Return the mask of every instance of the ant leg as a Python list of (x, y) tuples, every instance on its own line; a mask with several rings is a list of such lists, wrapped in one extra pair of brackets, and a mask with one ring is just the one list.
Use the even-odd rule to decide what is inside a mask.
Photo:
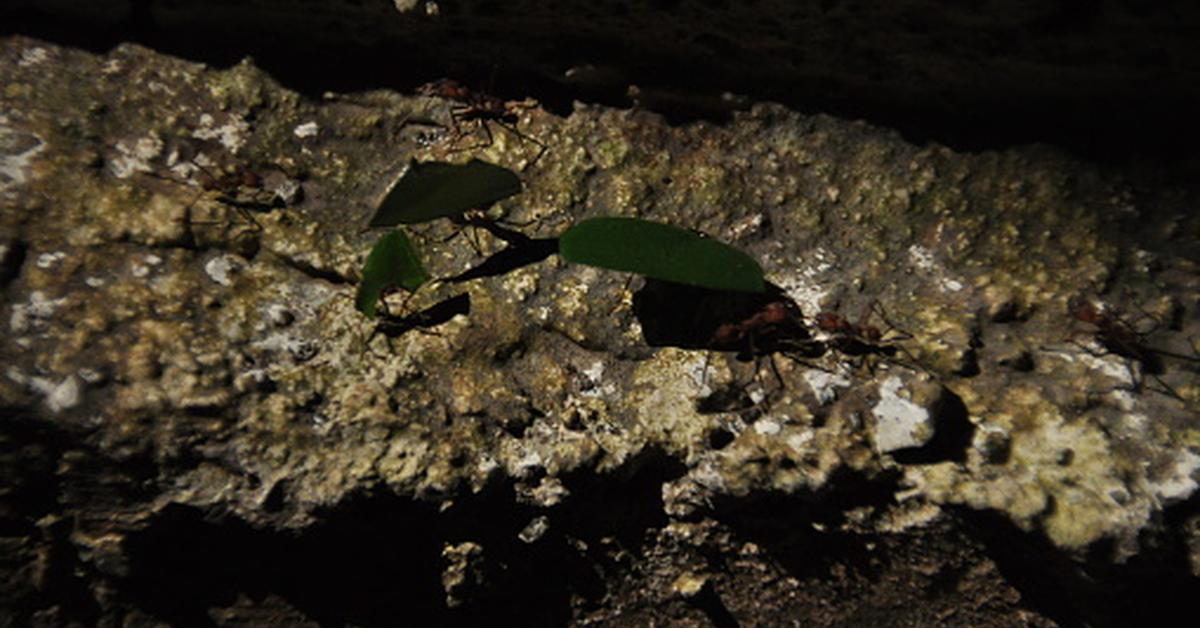
[(495, 221), (508, 227), (517, 228), (525, 228), (537, 224), (541, 222), (541, 218), (534, 218), (524, 221), (514, 221), (507, 218), (503, 218)]
[(465, 135), (460, 122), (463, 116), (471, 111), (471, 108), (467, 106), (451, 107), (450, 112), (451, 127), (453, 138), (448, 153), (455, 153), (473, 149), (476, 147), (460, 146)]
[(610, 317), (618, 312), (625, 304), (624, 296), (629, 292), (630, 286), (635, 276), (634, 274), (629, 274), (619, 294), (619, 298), (616, 305), (611, 308), (608, 313)]
[[(193, 220), (192, 215), (198, 201), (205, 196), (207, 190), (201, 186), (185, 205), (183, 211), (182, 223), (189, 227), (194, 226), (212, 226), (224, 224), (227, 221), (211, 220)], [(192, 183), (155, 172), (141, 172), (140, 175), (167, 182), (186, 188), (195, 187)]]
[[(451, 220), (456, 226), (453, 232), (448, 236), (442, 239), (442, 242), (448, 242), (461, 235), (466, 239), (476, 256), (483, 256), (483, 251), (478, 236), (478, 227), (473, 226), (470, 222), (452, 217)], [(477, 234), (475, 238), (472, 238), (471, 233)], [(468, 227), (473, 230), (468, 232)]]
[[(771, 353), (767, 357), (769, 365), (778, 385), (778, 391), (780, 392), (784, 391), (786, 387), (775, 361), (775, 354)], [(766, 390), (764, 385), (764, 392)]]
[(876, 299), (871, 304), (872, 310), (887, 327), (886, 333), (894, 334), (886, 340), (886, 346), (891, 347), (904, 355), (908, 362), (897, 360), (889, 356), (883, 356), (889, 361), (899, 366), (913, 370), (920, 370), (937, 378), (933, 371), (914, 356), (911, 352), (898, 342), (915, 338), (912, 334), (900, 329), (892, 322), (882, 304)]
[[(366, 352), (370, 351), (374, 357), (381, 358), (386, 358), (395, 353), (395, 348), (391, 341), (391, 337), (383, 329), (384, 325), (377, 321), (372, 327), (371, 331), (361, 345), (361, 352), (365, 354)], [(382, 355), (371, 348), (371, 344), (379, 334), (383, 334), (388, 346), (388, 353)]]
[(484, 229), (478, 226), (472, 226), (470, 233), (467, 237), (468, 241), (471, 242), (472, 247), (477, 255), (478, 256), (484, 256), (482, 236), (480, 235), (481, 231), (485, 231)]
[(247, 208), (235, 205), (234, 207), (241, 217), (250, 223), (255, 232), (262, 232), (263, 228), (262, 226)]
[(887, 331), (899, 334), (890, 339), (891, 341), (912, 339), (913, 335), (898, 328), (889, 318), (881, 303), (877, 299), (873, 299), (870, 305), (871, 311), (877, 315), (887, 327)]
[(491, 131), (487, 119), (482, 119), (478, 121), (486, 137), (486, 141), (473, 147), (473, 150), (482, 150), (490, 147), (494, 145), (494, 137)]
[(482, 243), (479, 233), (480, 228), (472, 225), (464, 225), (460, 231), (472, 249), (476, 256), (483, 256)]
[(1151, 374), (1150, 375), (1161, 388), (1159, 389), (1149, 388), (1152, 390), (1186, 403), (1186, 400), (1174, 388), (1169, 385), (1158, 375)]
[(784, 351), (781, 355), (807, 368), (821, 371), (830, 375), (837, 375), (838, 371), (829, 368), (825, 366), (810, 361), (804, 357), (800, 357), (793, 352)]
[(481, 128), (485, 136), (485, 140), (477, 143), (472, 146), (465, 147), (459, 150), (466, 150), (471, 151), (484, 150), (494, 145), (494, 137), (488, 124), (488, 119), (481, 118), (476, 120), (479, 124), (479, 128)]
[[(764, 382), (761, 377), (761, 362), (763, 355), (757, 349), (755, 340), (757, 335), (753, 329), (747, 336), (747, 342), (749, 350), (749, 354), (753, 357), (753, 374), (751, 383), (756, 383), (761, 390), (762, 398), (754, 403), (754, 407), (761, 405), (765, 403), (768, 405), (771, 397), (768, 386)], [(770, 363), (773, 371), (780, 384), (780, 389), (782, 389), (782, 380), (772, 359)]]
[(1141, 331), (1136, 328), (1137, 321), (1131, 322), (1125, 322), (1124, 320), (1118, 319), (1129, 331), (1137, 336), (1145, 336), (1153, 333), (1158, 330), (1162, 323), (1158, 318), (1144, 309), (1141, 304), (1135, 304), (1142, 317), (1151, 321), (1151, 326), (1148, 330)]
[[(1154, 391), (1182, 402), (1187, 402), (1175, 389), (1168, 384), (1157, 374), (1153, 372), (1147, 372), (1143, 363), (1131, 358), (1126, 358), (1125, 365), (1130, 376), (1131, 386), (1126, 388), (1117, 385), (1116, 389), (1127, 390), (1131, 392), (1140, 393), (1145, 385), (1146, 376), (1153, 378), (1160, 388), (1145, 387), (1145, 389)], [(1135, 370), (1135, 363), (1143, 367)]]
[(762, 356), (752, 353), (754, 357), (752, 362), (753, 366), (753, 371), (750, 383), (755, 384), (760, 388), (762, 397), (755, 402), (751, 393), (750, 399), (753, 403), (752, 409), (768, 401), (769, 397), (766, 385), (762, 380), (760, 372)]
[(539, 151), (532, 160), (521, 170), (523, 171), (531, 167), (536, 164), (548, 149), (547, 145), (533, 137), (519, 131), (515, 124), (511, 124), (502, 122), (497, 122), (501, 127), (508, 131), (520, 140), (529, 142), (539, 147)]

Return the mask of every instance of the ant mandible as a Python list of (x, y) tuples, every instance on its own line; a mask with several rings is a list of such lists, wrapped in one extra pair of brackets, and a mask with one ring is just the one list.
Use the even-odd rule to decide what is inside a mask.
[(451, 120), (457, 137), (462, 137), (459, 121), (477, 121), (487, 137), (486, 142), (471, 148), (487, 148), (495, 142), (488, 123), (494, 122), (521, 140), (529, 142), (539, 147), (538, 153), (528, 165), (532, 165), (538, 161), (548, 148), (544, 143), (518, 130), (519, 111), (530, 106), (522, 102), (508, 101), (480, 92), (473, 91), (460, 83), (451, 79), (441, 79), (418, 87), (418, 93), (425, 96), (442, 98), (456, 102), (458, 106), (451, 108)]

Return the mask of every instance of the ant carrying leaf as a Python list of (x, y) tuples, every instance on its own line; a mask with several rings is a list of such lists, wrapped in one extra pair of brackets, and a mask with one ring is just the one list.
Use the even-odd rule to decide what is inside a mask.
[[(738, 362), (754, 361), (754, 380), (758, 381), (762, 359), (766, 357), (781, 389), (783, 381), (775, 361), (775, 355), (779, 354), (802, 363), (825, 353), (824, 345), (812, 337), (804, 323), (800, 308), (776, 286), (767, 284), (762, 293), (714, 290), (648, 278), (644, 285), (633, 297), (633, 310), (640, 324), (644, 341), (649, 345), (734, 353)], [(748, 398), (739, 392), (744, 386), (736, 382), (697, 402), (702, 411), (727, 411), (749, 407), (729, 400), (743, 400)], [(709, 359), (706, 355), (701, 377), (703, 382), (707, 378)], [(749, 405), (757, 405), (770, 396), (765, 394), (763, 398)]]
[(803, 318), (798, 306), (789, 299), (780, 298), (768, 302), (760, 309), (743, 319), (735, 322), (728, 322), (718, 325), (709, 339), (708, 347), (721, 351), (737, 351), (739, 359), (748, 359), (775, 353), (792, 354), (803, 357), (817, 357), (825, 352), (825, 347), (813, 339), (803, 322)]
[[(739, 361), (753, 360), (756, 380), (760, 371), (759, 361), (765, 357), (780, 389), (784, 388), (783, 379), (775, 362), (775, 355), (779, 354), (806, 365), (813, 366), (806, 360), (822, 356), (827, 350), (826, 344), (813, 338), (805, 325), (801, 309), (789, 298), (779, 294), (775, 299), (766, 302), (762, 307), (743, 319), (718, 325), (709, 339), (708, 348), (720, 351), (735, 351)], [(711, 398), (699, 400), (697, 407), (703, 411), (716, 401)], [(708, 360), (706, 355), (704, 372), (707, 371)], [(768, 398), (765, 385), (763, 400)]]
[(390, 232), (378, 240), (369, 254), (363, 268), (363, 276), (358, 288), (355, 299), (356, 308), (369, 318), (374, 318), (381, 298), (388, 289), (398, 287), (413, 293), (430, 280), (430, 276), (425, 269), (415, 248), (402, 230), (397, 229)]
[(474, 160), (462, 165), (440, 162), (413, 162), (387, 193), (370, 222), (369, 228), (422, 223), (445, 217), (455, 217), (477, 208), (486, 207), (520, 192), (522, 188), (520, 179), (511, 170), (479, 160)]
[[(368, 228), (428, 222), (440, 218), (447, 218), (459, 225), (480, 226), (473, 215), (480, 208), (484, 208), (520, 192), (522, 188), (520, 179), (511, 170), (479, 160), (474, 160), (462, 165), (440, 162), (413, 162), (387, 193), (369, 223)], [(472, 246), (478, 251), (479, 247), (472, 241)]]
[(829, 335), (827, 342), (833, 348), (843, 354), (853, 356), (876, 354), (890, 357), (895, 355), (898, 347), (891, 342), (912, 337), (905, 333), (885, 340), (884, 333), (877, 327), (868, 323), (870, 316), (877, 313), (888, 325), (890, 331), (895, 329), (883, 314), (880, 306), (877, 301), (873, 301), (865, 307), (858, 323), (852, 322), (837, 312), (829, 311), (821, 311), (815, 317), (815, 323), (817, 328)]
[(731, 246), (687, 230), (656, 222), (628, 217), (599, 217), (585, 220), (568, 229), (560, 238), (560, 253), (566, 261), (639, 274), (655, 279), (708, 289), (760, 293), (765, 291), (762, 267), (747, 254)]

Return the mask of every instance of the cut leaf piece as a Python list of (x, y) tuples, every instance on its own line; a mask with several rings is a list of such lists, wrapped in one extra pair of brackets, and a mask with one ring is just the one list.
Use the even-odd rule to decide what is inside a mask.
[(763, 271), (754, 259), (734, 247), (680, 228), (640, 219), (623, 217), (600, 217), (582, 221), (566, 231), (560, 238), (560, 253), (565, 260), (615, 270), (633, 272), (652, 278), (711, 289), (756, 292), (764, 291)]
[(372, 228), (424, 222), (444, 217), (457, 215), (474, 208), (488, 206), (521, 191), (521, 183), (515, 172), (477, 159), (461, 165), (439, 162), (414, 162), (387, 194), (369, 223)]
[(394, 230), (380, 238), (369, 253), (363, 268), (362, 279), (358, 287), (355, 302), (357, 309), (367, 316), (373, 318), (379, 301), (385, 290), (394, 287), (399, 287), (412, 292), (428, 281), (430, 277), (425, 269), (415, 248), (405, 234), (399, 230)]

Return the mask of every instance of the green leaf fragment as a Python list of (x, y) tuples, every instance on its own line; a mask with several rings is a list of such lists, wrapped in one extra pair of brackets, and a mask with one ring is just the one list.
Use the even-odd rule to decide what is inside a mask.
[(385, 290), (394, 287), (399, 287), (412, 292), (428, 281), (430, 277), (425, 269), (415, 248), (405, 234), (399, 230), (393, 230), (380, 238), (373, 247), (364, 264), (361, 281), (358, 287), (355, 302), (357, 309), (368, 317), (374, 318), (378, 303)]
[(369, 224), (372, 228), (425, 222), (439, 218), (457, 215), (471, 209), (485, 207), (522, 191), (521, 183), (515, 172), (477, 159), (461, 165), (439, 162), (413, 162), (405, 173), (386, 195)]
[(566, 231), (560, 238), (560, 254), (567, 261), (640, 274), (651, 278), (711, 289), (753, 292), (764, 292), (763, 270), (754, 259), (734, 247), (680, 228), (635, 218), (619, 217), (602, 217), (584, 220)]

